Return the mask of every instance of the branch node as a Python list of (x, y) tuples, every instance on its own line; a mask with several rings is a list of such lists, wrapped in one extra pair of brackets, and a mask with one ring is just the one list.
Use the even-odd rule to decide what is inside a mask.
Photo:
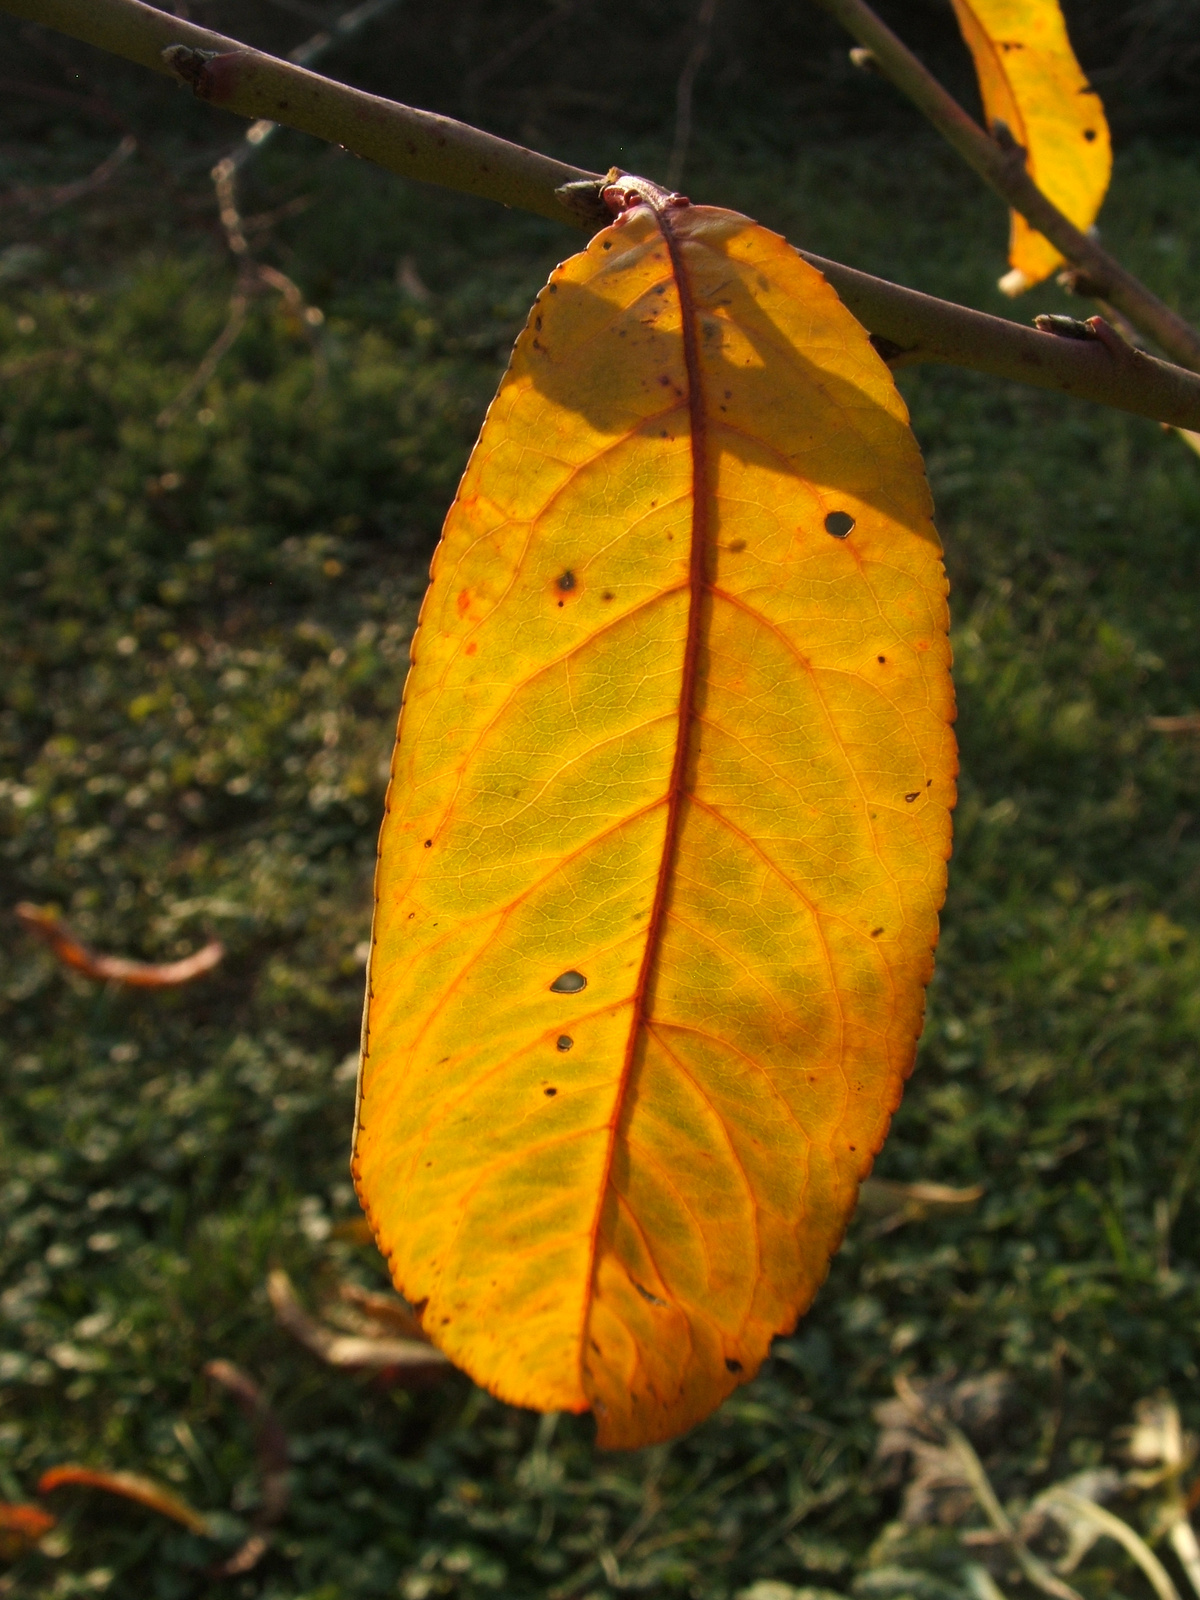
[(168, 46), (161, 52), (163, 60), (179, 82), (190, 86), (197, 97), (209, 101), (225, 101), (233, 85), (228, 71), (249, 59), (247, 51), (216, 52), (183, 45)]
[(872, 333), (868, 335), (870, 343), (884, 362), (890, 367), (901, 361), (903, 357), (911, 355), (917, 347), (912, 345), (904, 346), (885, 336), (878, 334)]
[(1117, 328), (1113, 327), (1104, 317), (1096, 315), (1087, 319), (1087, 326), (1092, 332), (1092, 336), (1101, 342), (1110, 355), (1120, 360), (1126, 360), (1139, 354), (1136, 350)]
[(208, 63), (216, 58), (219, 52), (195, 48), (179, 44), (166, 47), (161, 53), (163, 60), (178, 82), (192, 88), (194, 92), (199, 93), (201, 77)]
[(1063, 338), (1086, 341), (1097, 340), (1100, 336), (1090, 323), (1069, 316), (1057, 314), (1038, 314), (1033, 320), (1034, 325), (1039, 331)]
[(620, 169), (612, 168), (604, 177), (567, 182), (554, 190), (556, 200), (573, 216), (590, 226), (599, 227), (605, 226), (612, 218), (602, 198), (603, 190), (622, 175)]
[(1104, 284), (1084, 269), (1069, 265), (1057, 275), (1056, 283), (1069, 293), (1077, 296), (1097, 299), (1106, 298), (1108, 292)]

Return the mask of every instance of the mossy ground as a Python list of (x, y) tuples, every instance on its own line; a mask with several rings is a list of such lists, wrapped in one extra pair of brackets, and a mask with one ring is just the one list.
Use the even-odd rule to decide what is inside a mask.
[[(219, 1549), (132, 1505), (60, 1490), (61, 1538), (13, 1567), (4, 1594), (357, 1600), (386, 1595), (610, 1597), (627, 1590), (722, 1600), (758, 1579), (933, 1600), (965, 1593), (956, 1534), (931, 1531), (866, 1569), (897, 1499), (872, 1473), (873, 1410), (895, 1376), (1005, 1370), (1020, 1404), (989, 1460), (1001, 1493), (1020, 1495), (1109, 1455), (1137, 1399), (1167, 1389), (1199, 1426), (1200, 1210), (1200, 744), (1151, 731), (1148, 716), (1200, 709), (1200, 460), (1152, 424), (951, 370), (917, 370), (902, 379), (927, 458), (951, 575), (964, 776), (943, 941), (918, 1068), (877, 1170), (890, 1177), (986, 1186), (976, 1208), (885, 1234), (856, 1223), (815, 1309), (754, 1382), (684, 1441), (627, 1458), (596, 1455), (587, 1422), (506, 1410), (460, 1379), (410, 1394), (325, 1369), (275, 1327), (263, 1288), (269, 1267), (284, 1265), (313, 1305), (342, 1277), (381, 1286), (380, 1262), (335, 1230), (355, 1213), (346, 1154), (375, 836), (410, 630), (440, 520), (531, 294), (573, 240), (553, 227), (410, 187), (354, 162), (280, 139), (247, 185), (248, 212), (297, 206), (257, 234), (264, 255), (293, 275), (327, 318), (316, 333), (265, 296), (204, 393), (167, 429), (155, 424), (221, 327), (232, 279), (201, 168), (163, 208), (152, 170), (130, 166), (108, 189), (46, 215), (9, 210), (10, 246), (0, 259), (0, 900), (53, 903), (102, 948), (165, 960), (218, 933), (229, 952), (217, 974), (177, 993), (113, 992), (66, 974), (7, 921), (0, 974), (0, 1382), (0, 1497), (28, 1499), (42, 1469), (68, 1459), (153, 1472), (203, 1507), (250, 1519), (258, 1485), (251, 1430), (201, 1372), (212, 1357), (234, 1359), (264, 1384), (292, 1442), (292, 1505), (272, 1550), (241, 1580), (204, 1576)], [(747, 210), (813, 249), (994, 310), (1005, 219), (931, 140), (829, 145), (788, 160), (753, 149), (698, 155), (690, 192)], [(1123, 159), (1106, 219), (1111, 241), (1163, 291), (1200, 310), (1200, 182), (1193, 159), (1142, 149)], [(4, 158), (10, 180), (49, 182), (87, 167), (82, 143)], [(1149, 1593), (1111, 1544), (1073, 1580), (1090, 1597)], [(1050, 289), (1027, 309), (1071, 309)]]

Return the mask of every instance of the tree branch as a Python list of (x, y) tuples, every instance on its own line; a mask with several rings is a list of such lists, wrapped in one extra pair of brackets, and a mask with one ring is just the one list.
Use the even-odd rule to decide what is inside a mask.
[(924, 362), (955, 365), (1085, 399), (1186, 429), (1195, 429), (1196, 423), (1178, 419), (1195, 416), (1200, 393), (1200, 377), (1188, 370), (1138, 351), (1107, 330), (1107, 338), (1083, 323), (1075, 336), (1061, 337), (907, 289), (805, 251), (798, 252), (825, 275), (851, 313), (872, 333), (874, 342), (893, 368)]
[(1025, 164), (1024, 152), (1016, 145), (1005, 147), (980, 127), (863, 0), (815, 0), (869, 52), (875, 66), (907, 96), (989, 186), (1049, 240), (1074, 265), (1082, 269), (1096, 298), (1107, 300), (1174, 359), (1194, 371), (1200, 371), (1200, 334), (1088, 235), (1084, 234), (1038, 189)]
[[(167, 75), (186, 75), (196, 94), (217, 107), (254, 119), (268, 118), (335, 143), (402, 175), (496, 200), (506, 205), (562, 221), (570, 220), (555, 192), (561, 185), (593, 175), (446, 117), (408, 107), (360, 91), (134, 0), (2, 0), (0, 10), (38, 23)], [(176, 46), (187, 47), (182, 56), (173, 52), (174, 66), (162, 53)], [(189, 56), (189, 52), (213, 52), (212, 58)]]
[[(403, 176), (470, 193), (577, 226), (594, 227), (609, 219), (598, 195), (606, 180), (455, 121), (367, 94), (168, 15), (138, 0), (0, 0), (0, 11), (28, 18), (160, 72), (170, 72), (165, 50), (203, 99), (251, 119), (269, 118), (346, 147)], [(1086, 399), (1186, 429), (1200, 430), (1200, 377), (1125, 347), (1115, 338), (1061, 338), (927, 296), (801, 251), (827, 277), (851, 311), (874, 336), (883, 356), (896, 367), (923, 361), (956, 365)]]

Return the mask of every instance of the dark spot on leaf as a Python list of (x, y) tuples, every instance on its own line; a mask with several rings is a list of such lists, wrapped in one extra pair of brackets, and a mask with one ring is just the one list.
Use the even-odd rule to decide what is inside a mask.
[(1095, 129), (1085, 129), (1083, 135), (1086, 141), (1091, 142), (1097, 137)]
[(871, 937), (872, 939), (879, 937), (885, 931), (882, 926), (872, 930)]
[(561, 574), (557, 581), (557, 588), (562, 592), (569, 592), (575, 589), (577, 585), (577, 581), (573, 572), (568, 569)]
[(886, 664), (886, 659), (882, 654), (876, 658), (880, 664)]
[(542, 319), (540, 315), (535, 318), (535, 329), (540, 332), (542, 328)]
[(911, 803), (919, 797), (919, 791), (907, 794), (904, 796), (906, 803)]
[(571, 1036), (563, 1035), (558, 1037), (556, 1046), (559, 1051), (564, 1052), (569, 1051), (573, 1046), (573, 1040)]
[(847, 513), (842, 511), (836, 511), (828, 514), (824, 520), (825, 530), (834, 537), (841, 539), (847, 537), (855, 525), (855, 519)]
[(644, 1299), (650, 1303), (658, 1306), (665, 1307), (667, 1302), (659, 1298), (635, 1280), (631, 1280), (636, 1290)]
[(601, 1354), (601, 1349), (597, 1342), (594, 1339), (590, 1341), (591, 1347), (597, 1355)]
[(550, 986), (551, 992), (569, 994), (581, 992), (587, 986), (587, 978), (576, 970), (569, 970), (562, 973)]
[(742, 1363), (734, 1358), (726, 1358), (725, 1363), (727, 1370), (731, 1373), (737, 1373), (743, 1371)]
[(732, 553), (740, 553), (746, 549), (746, 540), (734, 540), (727, 548)]
[(427, 839), (424, 843), (424, 847), (428, 849), (432, 847), (432, 839)]
[(602, 247), (605, 251), (612, 249), (612, 240), (602, 242)]
[(614, 594), (610, 591), (605, 591), (601, 597), (603, 601), (610, 601), (614, 599)]
[(556, 1087), (551, 1086), (544, 1089), (544, 1094), (548, 1097), (552, 1097), (556, 1095), (557, 1091)]

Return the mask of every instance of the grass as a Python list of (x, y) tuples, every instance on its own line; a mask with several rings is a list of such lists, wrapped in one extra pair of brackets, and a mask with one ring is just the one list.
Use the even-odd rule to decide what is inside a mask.
[[(1108, 1461), (1138, 1399), (1167, 1389), (1199, 1429), (1200, 915), (1200, 746), (1151, 732), (1147, 716), (1200, 708), (1200, 461), (1149, 423), (952, 371), (918, 370), (902, 380), (927, 457), (952, 579), (963, 776), (950, 900), (919, 1066), (877, 1170), (889, 1177), (986, 1186), (977, 1208), (886, 1232), (856, 1223), (814, 1310), (755, 1380), (685, 1440), (629, 1458), (597, 1455), (586, 1419), (543, 1419), (499, 1405), (459, 1378), (421, 1391), (392, 1390), (324, 1368), (274, 1326), (263, 1280), (282, 1264), (315, 1306), (342, 1277), (381, 1286), (380, 1262), (336, 1229), (356, 1213), (346, 1169), (370, 876), (387, 759), (424, 566), (487, 400), (534, 289), (571, 242), (550, 227), (402, 186), (369, 169), (280, 140), (256, 176), (247, 209), (310, 202), (274, 224), (263, 247), (327, 314), (318, 339), (265, 299), (203, 396), (166, 430), (154, 424), (222, 325), (232, 269), (210, 237), (202, 178), (165, 222), (136, 167), (75, 209), (29, 218), (0, 261), (0, 443), (0, 895), (56, 904), (102, 948), (166, 960), (218, 933), (230, 952), (215, 976), (179, 993), (113, 993), (65, 973), (7, 922), (0, 979), (0, 1496), (26, 1500), (43, 1469), (66, 1459), (151, 1472), (226, 1520), (216, 1546), (121, 1501), (59, 1490), (57, 1533), (13, 1566), (0, 1594), (288, 1600), (509, 1596), (604, 1600), (626, 1591), (725, 1600), (764, 1582), (892, 1600), (949, 1600), (972, 1592), (956, 1529), (897, 1522), (898, 1488), (872, 1464), (878, 1407), (896, 1377), (1006, 1373), (1013, 1402), (985, 1457), (1001, 1494), (1017, 1503), (1063, 1475)], [(701, 154), (690, 190), (756, 214), (814, 249), (995, 310), (1005, 222), (934, 144), (819, 146), (794, 159), (750, 149)], [(1109, 210), (1108, 236), (1159, 288), (1198, 309), (1200, 187), (1193, 160), (1145, 149), (1125, 156)], [(251, 1428), (201, 1373), (212, 1357), (232, 1358), (262, 1381), (292, 1442), (292, 1504), (274, 1546), (242, 1579), (205, 1576), (251, 1522), (259, 1487)], [(1113, 1544), (1099, 1544), (1072, 1580), (1089, 1599), (1151, 1592)], [(41, 159), (41, 182), (86, 164), (70, 142)], [(1028, 310), (1064, 308), (1049, 289)]]

